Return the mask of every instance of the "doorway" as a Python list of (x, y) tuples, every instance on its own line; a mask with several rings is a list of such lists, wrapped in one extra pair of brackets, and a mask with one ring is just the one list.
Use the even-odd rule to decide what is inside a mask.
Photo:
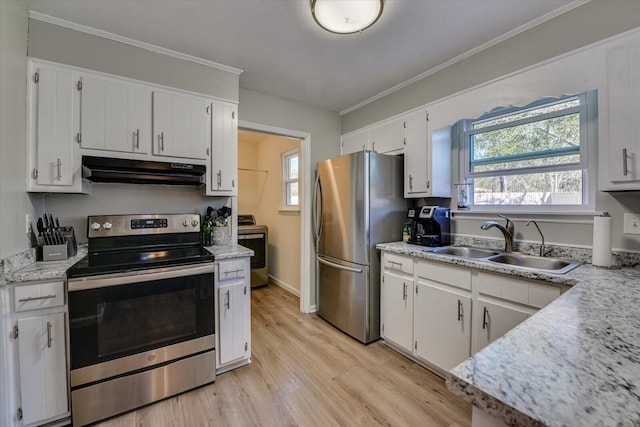
[(241, 215), (254, 215), (257, 224), (268, 226), (268, 268), (269, 282), (300, 297), (300, 311), (307, 313), (315, 310), (311, 305), (310, 240), (309, 191), (310, 180), (309, 143), (310, 135), (307, 133), (240, 121), (238, 135), (238, 189), (237, 212)]

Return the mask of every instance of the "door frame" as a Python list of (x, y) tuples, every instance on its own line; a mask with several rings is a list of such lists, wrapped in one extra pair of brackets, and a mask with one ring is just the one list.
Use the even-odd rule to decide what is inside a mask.
[(311, 298), (311, 287), (313, 282), (311, 275), (311, 245), (312, 241), (311, 230), (311, 198), (312, 194), (311, 185), (311, 134), (307, 132), (277, 127), (244, 120), (239, 120), (238, 125), (239, 129), (270, 134), (297, 139), (301, 141), (300, 154), (300, 160), (302, 175), (300, 215), (302, 220), (300, 221), (301, 249), (301, 259), (302, 263), (300, 271), (300, 311), (304, 313), (316, 312), (316, 304), (312, 305)]

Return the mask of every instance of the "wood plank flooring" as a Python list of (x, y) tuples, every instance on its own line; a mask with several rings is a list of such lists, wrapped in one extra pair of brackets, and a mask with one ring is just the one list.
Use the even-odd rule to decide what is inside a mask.
[(102, 423), (101, 427), (160, 426), (433, 426), (462, 427), (471, 425), (471, 406), (448, 392), (443, 380), (378, 342), (364, 346), (334, 328), (316, 315), (305, 315), (299, 312), (299, 299), (275, 285), (252, 290), (252, 364), (218, 376), (215, 383), (140, 409)]

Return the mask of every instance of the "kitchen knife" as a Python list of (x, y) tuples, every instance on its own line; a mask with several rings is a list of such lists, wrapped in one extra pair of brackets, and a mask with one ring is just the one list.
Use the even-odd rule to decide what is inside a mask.
[(48, 220), (46, 214), (43, 214), (42, 217), (44, 228), (43, 233), (43, 237), (45, 245), (51, 245), (53, 244), (50, 238)]
[(54, 244), (62, 244), (61, 239), (59, 234), (59, 230), (55, 227), (55, 223), (52, 214), (48, 214), (49, 223), (52, 237)]
[(37, 236), (41, 237), (45, 245), (46, 243), (46, 238), (44, 234), (44, 226), (42, 218), (38, 218), (37, 221), (36, 227), (39, 233), (39, 235)]

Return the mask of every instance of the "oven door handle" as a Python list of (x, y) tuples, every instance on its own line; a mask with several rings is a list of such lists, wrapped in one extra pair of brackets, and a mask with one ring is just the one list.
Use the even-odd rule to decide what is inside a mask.
[(259, 239), (264, 238), (264, 234), (247, 234), (241, 235), (243, 234), (239, 235), (238, 236), (238, 240), (242, 240)]
[(212, 273), (214, 272), (214, 263), (208, 263), (204, 265), (161, 268), (149, 270), (119, 273), (70, 279), (68, 283), (68, 292), (102, 288), (116, 286), (173, 278), (184, 277)]

